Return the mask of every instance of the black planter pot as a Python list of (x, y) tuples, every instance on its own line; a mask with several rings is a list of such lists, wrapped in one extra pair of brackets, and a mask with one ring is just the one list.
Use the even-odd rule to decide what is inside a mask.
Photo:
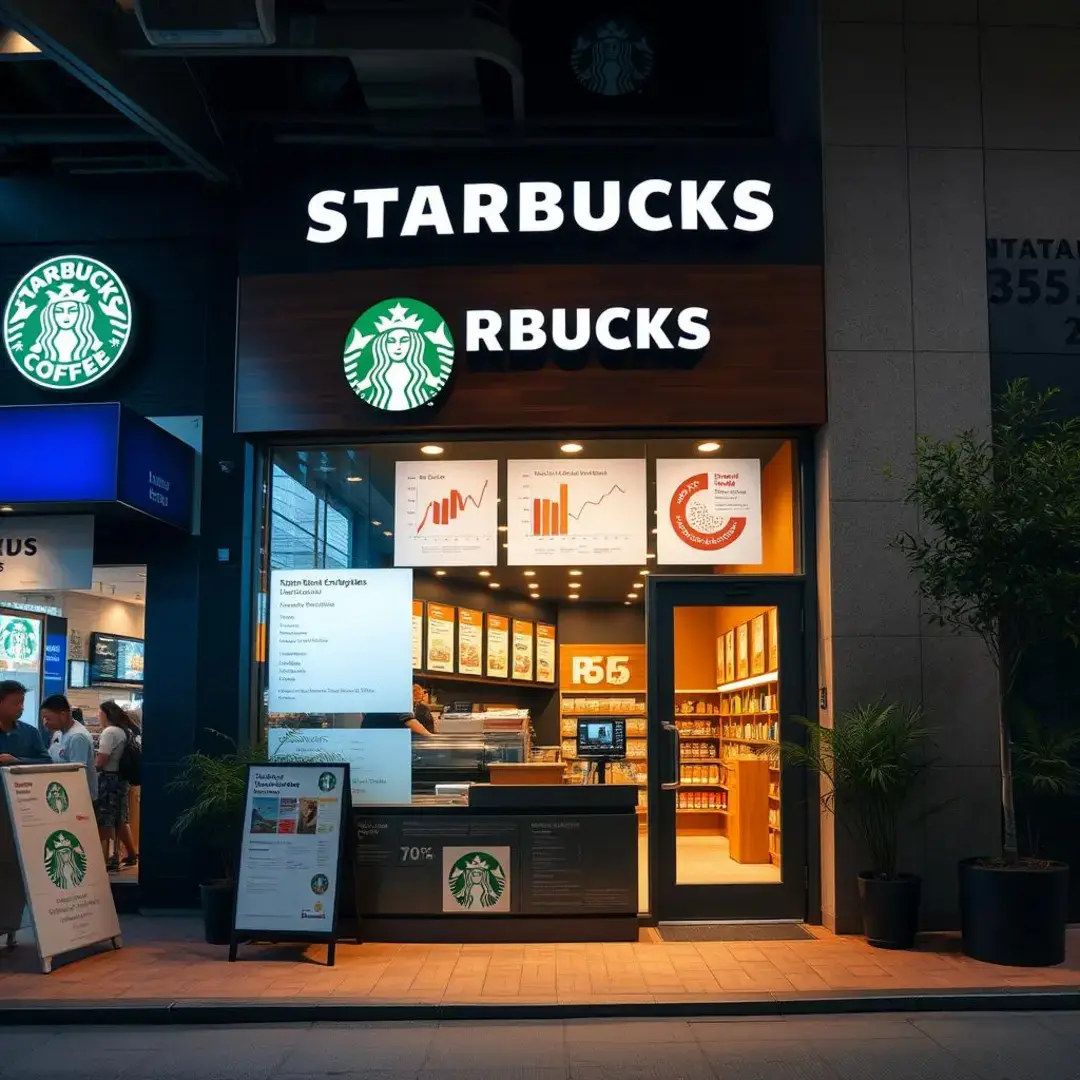
[(200, 885), (200, 897), (204, 926), (204, 934), (206, 942), (213, 945), (229, 945), (231, 935), (235, 888), (230, 882), (217, 882)]
[(896, 878), (886, 879), (865, 872), (860, 874), (858, 883), (864, 930), (868, 943), (875, 947), (891, 949), (906, 949), (912, 947), (917, 932), (921, 897), (921, 877), (911, 874), (900, 874)]
[(1051, 966), (1064, 962), (1065, 956), (1069, 871), (1065, 863), (1048, 863), (1041, 867), (1021, 865), (1015, 868), (997, 867), (985, 858), (961, 861), (959, 869), (961, 920), (964, 953), (974, 959), (1001, 965), (1029, 967)]

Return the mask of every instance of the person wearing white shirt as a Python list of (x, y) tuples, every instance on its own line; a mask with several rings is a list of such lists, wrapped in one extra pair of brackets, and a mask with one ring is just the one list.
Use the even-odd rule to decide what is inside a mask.
[(52, 739), (48, 749), (51, 760), (57, 764), (78, 764), (83, 766), (86, 772), (91, 798), (96, 801), (98, 792), (98, 780), (92, 736), (83, 724), (74, 719), (68, 699), (61, 695), (52, 695), (44, 701), (41, 708), (43, 726), (51, 733)]
[(99, 706), (99, 721), (101, 726), (95, 762), (98, 770), (98, 797), (94, 805), (100, 838), (108, 869), (115, 872), (121, 865), (118, 842), (127, 850), (122, 866), (128, 867), (137, 865), (138, 857), (128, 820), (129, 783), (119, 773), (120, 761), (129, 738), (136, 739), (137, 732), (130, 718), (115, 701), (106, 701)]

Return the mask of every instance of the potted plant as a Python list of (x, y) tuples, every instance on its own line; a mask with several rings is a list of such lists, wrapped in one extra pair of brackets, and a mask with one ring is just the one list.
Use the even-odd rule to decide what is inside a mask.
[(928, 762), (924, 755), (930, 730), (923, 724), (922, 709), (879, 699), (841, 714), (832, 728), (804, 718), (797, 718), (807, 731), (806, 744), (784, 742), (779, 753), (788, 762), (815, 772), (822, 780), (820, 800), (824, 809), (835, 816), (862, 841), (870, 867), (859, 874), (858, 883), (865, 937), (872, 946), (897, 949), (912, 947), (918, 927), (921, 892), (921, 877), (898, 871), (898, 833), (914, 790)]
[(1021, 661), (1036, 643), (1080, 636), (1080, 419), (1055, 420), (1050, 409), (1055, 391), (1033, 392), (1024, 379), (1010, 384), (996, 403), (990, 437), (967, 431), (950, 440), (919, 438), (915, 474), (906, 498), (920, 512), (921, 532), (897, 537), (896, 544), (907, 558), (932, 621), (980, 636), (996, 669), (996, 721), (1001, 773), (1002, 851), (964, 860), (960, 866), (960, 901), (964, 951), (973, 958), (1007, 965), (1044, 966), (1064, 961), (1068, 881), (1066, 864), (1020, 855), (1014, 794), (1014, 756), (1008, 709)]

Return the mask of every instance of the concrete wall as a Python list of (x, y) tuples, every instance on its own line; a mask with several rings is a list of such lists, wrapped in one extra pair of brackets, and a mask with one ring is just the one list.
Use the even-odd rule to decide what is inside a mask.
[[(822, 0), (822, 80), (826, 251), (826, 334), (831, 423), (819, 434), (819, 545), (821, 682), (829, 689), (828, 722), (851, 705), (882, 693), (921, 700), (940, 734), (926, 801), (953, 800), (943, 812), (905, 831), (904, 863), (925, 876), (924, 923), (931, 928), (957, 925), (956, 860), (996, 849), (999, 842), (999, 788), (995, 739), (993, 672), (978, 640), (929, 628), (903, 560), (886, 546), (897, 532), (919, 528), (914, 512), (901, 500), (918, 433), (946, 436), (966, 427), (985, 428), (989, 420), (991, 375), (985, 248), (989, 213), (993, 235), (1080, 236), (1076, 177), (1080, 176), (1080, 67), (1080, 4), (1048, 0)], [(859, 929), (854, 879), (863, 857), (830, 818), (822, 819), (823, 920), (841, 932)]]

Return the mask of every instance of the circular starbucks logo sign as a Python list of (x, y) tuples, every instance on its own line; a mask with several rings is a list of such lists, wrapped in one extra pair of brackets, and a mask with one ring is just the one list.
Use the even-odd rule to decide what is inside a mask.
[(43, 857), (45, 870), (52, 884), (63, 891), (79, 887), (85, 878), (87, 867), (87, 858), (85, 850), (77, 837), (67, 830), (57, 830), (48, 836), (45, 842)]
[(3, 334), (5, 347), (13, 364), (23, 376), (41, 388), (53, 390), (79, 390), (110, 374), (120, 361), (128, 342), (131, 326), (131, 305), (127, 289), (114, 271), (96, 259), (79, 255), (63, 255), (42, 262), (27, 273), (12, 291), (4, 311)]
[(591, 93), (602, 96), (622, 96), (641, 90), (652, 71), (654, 59), (653, 50), (644, 32), (632, 19), (598, 19), (575, 37), (571, 52), (571, 66), (580, 85)]
[(463, 855), (453, 863), (448, 878), (448, 888), (456, 903), (463, 909), (480, 908), (490, 908), (498, 903), (506, 888), (506, 873), (497, 859), (487, 852), (471, 852)]
[(320, 776), (318, 782), (319, 789), (324, 792), (331, 792), (336, 788), (337, 780), (336, 776), (330, 772), (323, 772)]
[(350, 386), (363, 401), (377, 409), (394, 412), (411, 410), (430, 402), (445, 386), (452, 371), (455, 347), (445, 320), (430, 306), (410, 298), (393, 298), (369, 307), (355, 322), (348, 333), (344, 353), (344, 371)]
[(52, 782), (47, 785), (45, 796), (45, 801), (49, 808), (55, 813), (60, 814), (66, 812), (69, 806), (69, 798), (65, 788), (59, 782)]
[(36, 656), (38, 644), (36, 627), (34, 623), (25, 619), (14, 618), (0, 622), (0, 657), (10, 662), (25, 662), (32, 659)]

